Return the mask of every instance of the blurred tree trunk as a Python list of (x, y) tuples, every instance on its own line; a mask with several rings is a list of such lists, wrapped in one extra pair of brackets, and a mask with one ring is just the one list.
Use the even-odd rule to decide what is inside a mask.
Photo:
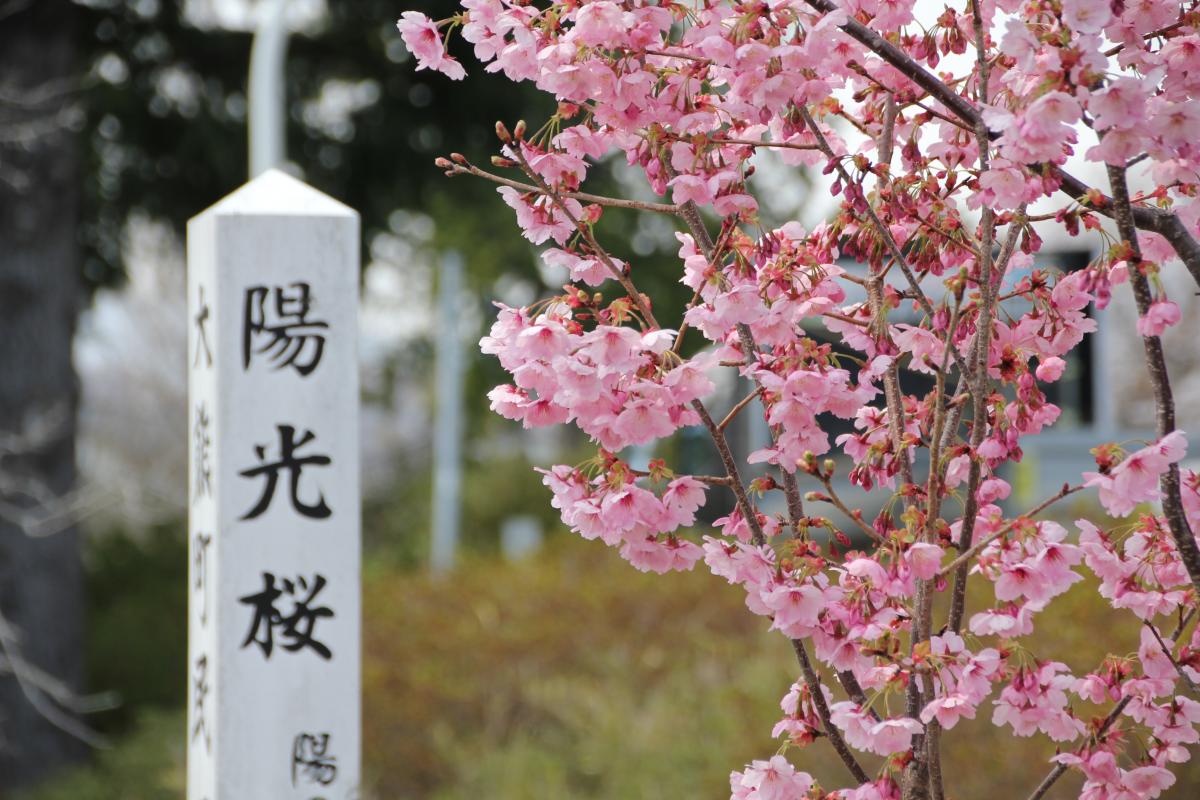
[[(32, 509), (39, 501), (11, 485), (18, 480), (61, 497), (75, 482), (75, 417), (78, 389), (71, 358), (72, 339), (81, 302), (81, 264), (77, 233), (81, 187), (77, 144), (79, 119), (76, 53), (76, 7), (68, 0), (0, 2), (0, 436), (26, 433), (37, 424), (54, 424), (26, 453), (5, 456), (0, 462), (8, 488), (0, 482), (0, 501)], [(78, 533), (72, 526), (49, 535), (32, 537), (11, 519), (0, 518), (0, 612), (12, 627), (26, 662), (78, 690), (83, 678), (84, 612), (83, 583)], [(84, 746), (45, 718), (28, 698), (54, 705), (52, 700), (0, 669), (0, 793), (35, 782), (85, 755)]]

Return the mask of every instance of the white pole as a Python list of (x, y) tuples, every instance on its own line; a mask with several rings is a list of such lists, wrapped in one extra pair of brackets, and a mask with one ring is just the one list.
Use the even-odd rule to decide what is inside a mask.
[(284, 86), (288, 33), (285, 12), (289, 0), (264, 0), (251, 50), (249, 85), (249, 143), (250, 179), (256, 177), (269, 169), (280, 166), (286, 160), (286, 97)]
[(463, 264), (461, 256), (452, 250), (443, 257), (439, 276), (435, 379), (436, 399), (433, 460), (434, 472), (430, 569), (436, 574), (442, 574), (453, 568), (458, 545), (460, 522), (462, 408), (463, 398), (463, 345), (459, 321), (461, 314), (457, 304), (461, 294)]

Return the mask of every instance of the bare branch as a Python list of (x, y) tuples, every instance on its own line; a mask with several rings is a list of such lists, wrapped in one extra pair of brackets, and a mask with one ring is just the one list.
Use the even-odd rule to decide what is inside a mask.
[(113, 705), (110, 696), (98, 696), (90, 698), (81, 698), (58, 680), (26, 661), (21, 652), (18, 633), (0, 613), (0, 674), (9, 674), (14, 677), (27, 701), (45, 720), (65, 733), (93, 747), (101, 748), (109, 746), (107, 740), (78, 719), (77, 714)]
[(716, 446), (723, 466), (726, 471), (730, 486), (737, 500), (740, 509), (751, 531), (753, 544), (761, 546), (767, 542), (755, 509), (747, 495), (735, 460), (730, 450), (724, 433), (714, 421), (701, 401), (696, 398), (691, 404), (710, 434)]
[(743, 410), (756, 398), (760, 395), (762, 389), (758, 388), (740, 401), (731, 409), (718, 425), (718, 428), (723, 431), (727, 428), (738, 415)]

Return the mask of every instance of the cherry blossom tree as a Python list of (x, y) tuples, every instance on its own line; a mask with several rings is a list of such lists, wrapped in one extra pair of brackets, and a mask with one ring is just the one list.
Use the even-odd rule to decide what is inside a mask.
[[(459, 33), (489, 72), (532, 83), (558, 100), (557, 112), (536, 131), (498, 123), (499, 151), (486, 170), (458, 153), (438, 161), (447, 173), (494, 181), (524, 235), (573, 281), (528, 309), (503, 307), (482, 345), (513, 377), (489, 394), (493, 410), (528, 427), (574, 424), (597, 445), (593, 459), (543, 471), (554, 505), (572, 530), (613, 547), (636, 568), (660, 573), (703, 566), (745, 591), (747, 607), (792, 642), (801, 676), (781, 703), (780, 751), (731, 774), (733, 800), (942, 798), (955, 791), (941, 764), (942, 741), (965, 719), (1047, 739), (1047, 772), (1028, 798), (1042, 798), (1066, 771), (1081, 772), (1088, 800), (1158, 797), (1199, 738), (1200, 627), (1196, 625), (1200, 572), (1200, 476), (1179, 467), (1188, 443), (1178, 427), (1161, 334), (1182, 319), (1160, 276), (1184, 269), (1200, 284), (1200, 146), (1200, 13), (1195, 2), (1144, 0), (963, 0), (934, 9), (901, 0), (554, 0), (463, 0), (462, 11), (440, 21), (407, 11), (398, 26), (418, 65), (458, 79), (466, 70), (446, 46)], [(1087, 309), (1106, 307), (1114, 291), (1132, 291), (1158, 418), (1154, 440), (1097, 447), (1095, 467), (1020, 514), (1001, 507), (1010, 490), (1001, 468), (1022, 458), (1022, 440), (1046, 430), (1061, 415), (1045, 391), (1064, 374), (1065, 358), (1097, 326)], [(1089, 571), (1115, 614), (1133, 614), (1143, 631), (1136, 654), (1113, 655), (1082, 675), (1023, 646), (1042, 611)], [(603, 248), (595, 234), (612, 206), (665, 215), (677, 221), (681, 280), (694, 293), (681, 320), (656, 319), (653, 298), (639, 291), (637, 260)], [(765, 222), (752, 176), (766, 161), (827, 176), (838, 207), (816, 227)], [(638, 471), (619, 454), (691, 426), (708, 431), (724, 474), (680, 474), (661, 459)], [(656, 201), (594, 195), (582, 190), (590, 168), (615, 152), (639, 169)], [(819, 787), (785, 757), (820, 737), (829, 740), (846, 769), (845, 787)], [(1080, 238), (1095, 256), (1085, 269), (1061, 272), (1033, 264), (1051, 227)], [(739, 463), (725, 436), (731, 419), (761, 412), (771, 441)], [(1063, 497), (1090, 491), (1113, 521), (1079, 519), (1071, 530), (1044, 516)], [(722, 420), (712, 417), (713, 373), (732, 369), (754, 387)], [(706, 532), (696, 511), (717, 491), (733, 493), (737, 507)], [(838, 496), (846, 480), (878, 498), (873, 519)], [(967, 582), (987, 584), (987, 608), (967, 608)], [(1067, 158), (1107, 180), (1083, 181)], [(931, 377), (932, 389), (914, 390), (917, 371)], [(835, 417), (850, 431), (830, 438)]]

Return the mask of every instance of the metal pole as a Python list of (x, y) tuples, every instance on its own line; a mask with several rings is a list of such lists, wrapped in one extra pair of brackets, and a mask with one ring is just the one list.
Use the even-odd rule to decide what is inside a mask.
[(249, 159), (251, 179), (283, 163), (286, 158), (286, 146), (284, 73), (289, 32), (285, 16), (288, 0), (264, 0), (256, 32), (252, 44), (248, 93), (249, 107)]
[(460, 504), (461, 482), (461, 449), (463, 406), (463, 348), (457, 304), (462, 290), (463, 261), (459, 253), (450, 250), (442, 259), (439, 274), (435, 378), (436, 398), (434, 429), (432, 521), (430, 567), (433, 574), (442, 574), (453, 568), (458, 545), (461, 510)]

